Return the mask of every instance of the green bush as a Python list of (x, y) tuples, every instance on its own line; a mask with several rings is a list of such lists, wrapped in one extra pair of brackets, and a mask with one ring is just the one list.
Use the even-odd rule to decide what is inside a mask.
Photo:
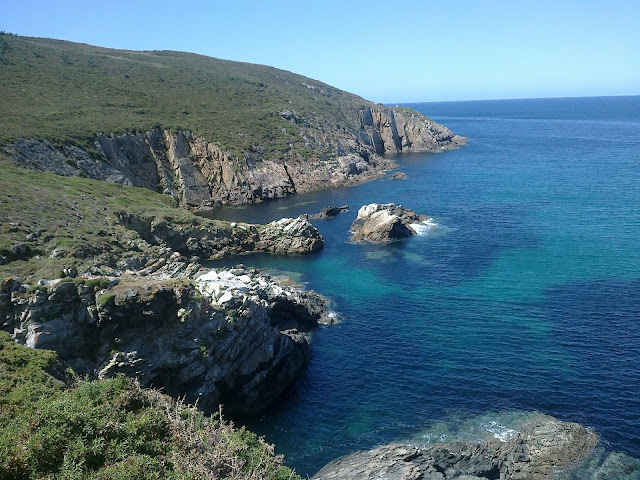
[(282, 458), (274, 455), (274, 448), (243, 428), (238, 429), (219, 415), (208, 417), (194, 407), (172, 399), (154, 390), (142, 389), (135, 380), (122, 376), (100, 381), (78, 381), (70, 388), (46, 371), (61, 372), (57, 357), (53, 352), (31, 350), (13, 343), (4, 331), (0, 334), (0, 479), (35, 479), (54, 478), (77, 479), (191, 479), (203, 478), (260, 480), (265, 479), (300, 479), (297, 475), (282, 464)]

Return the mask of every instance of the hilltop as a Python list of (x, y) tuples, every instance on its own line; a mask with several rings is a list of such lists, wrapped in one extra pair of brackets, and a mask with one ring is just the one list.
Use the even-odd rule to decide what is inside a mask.
[(0, 150), (13, 160), (30, 168), (49, 170), (64, 176), (80, 176), (143, 187), (173, 196), (182, 206), (199, 208), (228, 203), (249, 203), (329, 186), (348, 185), (379, 176), (395, 164), (383, 154), (405, 151), (449, 149), (461, 145), (464, 140), (421, 114), (403, 107), (387, 108), (312, 79), (270, 67), (217, 59), (189, 53), (166, 51), (145, 52), (109, 49), (58, 40), (0, 35), (0, 84), (4, 93), (0, 101)]

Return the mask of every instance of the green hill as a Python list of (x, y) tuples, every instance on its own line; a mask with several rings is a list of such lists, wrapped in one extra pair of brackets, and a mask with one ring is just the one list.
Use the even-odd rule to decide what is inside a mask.
[(252, 145), (262, 144), (270, 151), (288, 149), (288, 143), (302, 140), (296, 133), (286, 134), (281, 131), (282, 121), (276, 112), (295, 109), (301, 117), (310, 118), (317, 115), (337, 125), (344, 124), (364, 102), (361, 98), (299, 75), (271, 67), (223, 60), (194, 54), (170, 51), (138, 51), (116, 50), (58, 40), (2, 35), (0, 39), (0, 78), (3, 94), (0, 100), (0, 140), (12, 142), (21, 137), (45, 138), (57, 143), (74, 142), (83, 145), (90, 141), (96, 132), (116, 132), (146, 130), (156, 125), (176, 131), (187, 130), (216, 142), (224, 149), (237, 155)]
[(222, 60), (194, 54), (168, 51), (145, 52), (109, 49), (51, 39), (21, 37), (0, 34), (0, 112), (0, 150), (20, 165), (68, 176), (81, 176), (143, 187), (172, 196), (182, 206), (198, 208), (227, 203), (249, 203), (332, 186), (349, 185), (384, 175), (383, 171), (396, 165), (383, 154), (410, 151), (426, 151), (456, 148), (465, 140), (410, 108), (387, 108), (309, 78), (270, 67)]

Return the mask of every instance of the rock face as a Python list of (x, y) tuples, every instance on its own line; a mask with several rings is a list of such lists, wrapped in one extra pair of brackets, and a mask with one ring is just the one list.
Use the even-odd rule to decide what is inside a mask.
[(282, 254), (291, 254), (308, 253), (316, 251), (323, 247), (323, 239), (316, 228), (309, 222), (307, 215), (303, 215), (295, 219), (287, 218), (274, 221), (261, 228), (259, 237), (255, 246), (256, 250), (269, 253)]
[(537, 419), (527, 424), (513, 437), (505, 442), (495, 439), (480, 444), (469, 442), (459, 442), (435, 444), (424, 448), (407, 445), (387, 445), (368, 451), (355, 453), (338, 459), (330, 463), (314, 476), (313, 480), (424, 480), (544, 480), (554, 470), (566, 467), (571, 463), (584, 458), (596, 445), (599, 438), (578, 424), (562, 422), (546, 415), (540, 415)]
[(393, 203), (387, 204), (377, 204), (373, 203), (360, 208), (356, 219), (349, 230), (353, 232), (352, 241), (357, 242), (364, 240), (376, 243), (385, 242), (390, 240), (408, 237), (417, 234), (415, 225), (424, 224), (429, 218), (424, 215), (418, 215), (413, 211), (402, 206), (397, 206)]
[(213, 227), (176, 227), (164, 221), (158, 221), (152, 217), (144, 217), (121, 212), (118, 216), (118, 222), (126, 228), (134, 231), (144, 240), (152, 245), (165, 246), (187, 257), (195, 256), (202, 259), (219, 258), (251, 252), (260, 252), (280, 254), (301, 254), (314, 252), (322, 248), (324, 244), (323, 238), (316, 228), (309, 222), (306, 216), (295, 218), (285, 218), (263, 225), (232, 223), (230, 227), (225, 229)]
[(326, 300), (313, 292), (279, 284), (271, 278), (242, 267), (208, 272), (199, 276), (200, 265), (177, 262), (167, 263), (153, 273), (143, 277), (126, 277), (119, 279), (66, 279), (44, 282), (28, 289), (15, 279), (5, 279), (0, 286), (0, 319), (3, 329), (12, 332), (15, 340), (34, 348), (54, 349), (77, 373), (103, 378), (122, 373), (139, 379), (142, 385), (157, 387), (174, 396), (184, 396), (209, 412), (222, 403), (229, 414), (260, 412), (271, 404), (303, 370), (310, 356), (310, 347), (305, 333), (319, 324), (334, 322), (328, 315)]
[(77, 176), (143, 187), (170, 195), (182, 206), (192, 208), (210, 208), (216, 205), (248, 203), (287, 196), (293, 193), (353, 184), (384, 175), (383, 171), (396, 165), (381, 154), (405, 151), (436, 151), (455, 148), (464, 144), (464, 138), (454, 135), (451, 131), (420, 114), (405, 109), (384, 107), (363, 101), (360, 111), (344, 113), (346, 124), (340, 128), (319, 118), (301, 119), (292, 111), (273, 112), (282, 122), (282, 128), (295, 128), (306, 152), (315, 152), (305, 159), (295, 148), (287, 153), (272, 154), (257, 146), (246, 152), (242, 158), (234, 158), (209, 139), (194, 136), (190, 131), (173, 132), (157, 127), (143, 133), (96, 133), (90, 146), (83, 148), (73, 145), (57, 147), (48, 141), (22, 138), (3, 147), (3, 152), (16, 162), (28, 168), (51, 171), (62, 176)]

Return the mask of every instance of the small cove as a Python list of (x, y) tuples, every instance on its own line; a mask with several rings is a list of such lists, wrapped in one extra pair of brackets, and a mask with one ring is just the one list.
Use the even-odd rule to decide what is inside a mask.
[[(211, 264), (218, 266), (239, 263), (288, 275), (332, 299), (343, 323), (315, 331), (312, 342), (313, 358), (306, 373), (276, 407), (247, 425), (267, 438), (298, 472), (311, 475), (329, 461), (352, 451), (417, 436), (426, 431), (456, 431), (467, 425), (489, 424), (488, 414), (510, 419), (514, 412), (536, 410), (594, 428), (607, 448), (640, 458), (640, 250), (638, 246), (640, 223), (640, 97), (489, 101), (410, 105), (469, 139), (468, 145), (452, 152), (403, 154), (396, 157), (407, 180), (392, 180), (390, 176), (354, 187), (314, 192), (256, 205), (215, 210), (215, 218), (256, 223), (318, 211), (328, 205), (350, 205), (351, 209), (330, 220), (312, 220), (326, 240), (323, 252), (297, 258), (256, 255)], [(438, 226), (419, 236), (387, 245), (351, 244), (348, 231), (360, 205), (393, 202), (433, 217)]]

